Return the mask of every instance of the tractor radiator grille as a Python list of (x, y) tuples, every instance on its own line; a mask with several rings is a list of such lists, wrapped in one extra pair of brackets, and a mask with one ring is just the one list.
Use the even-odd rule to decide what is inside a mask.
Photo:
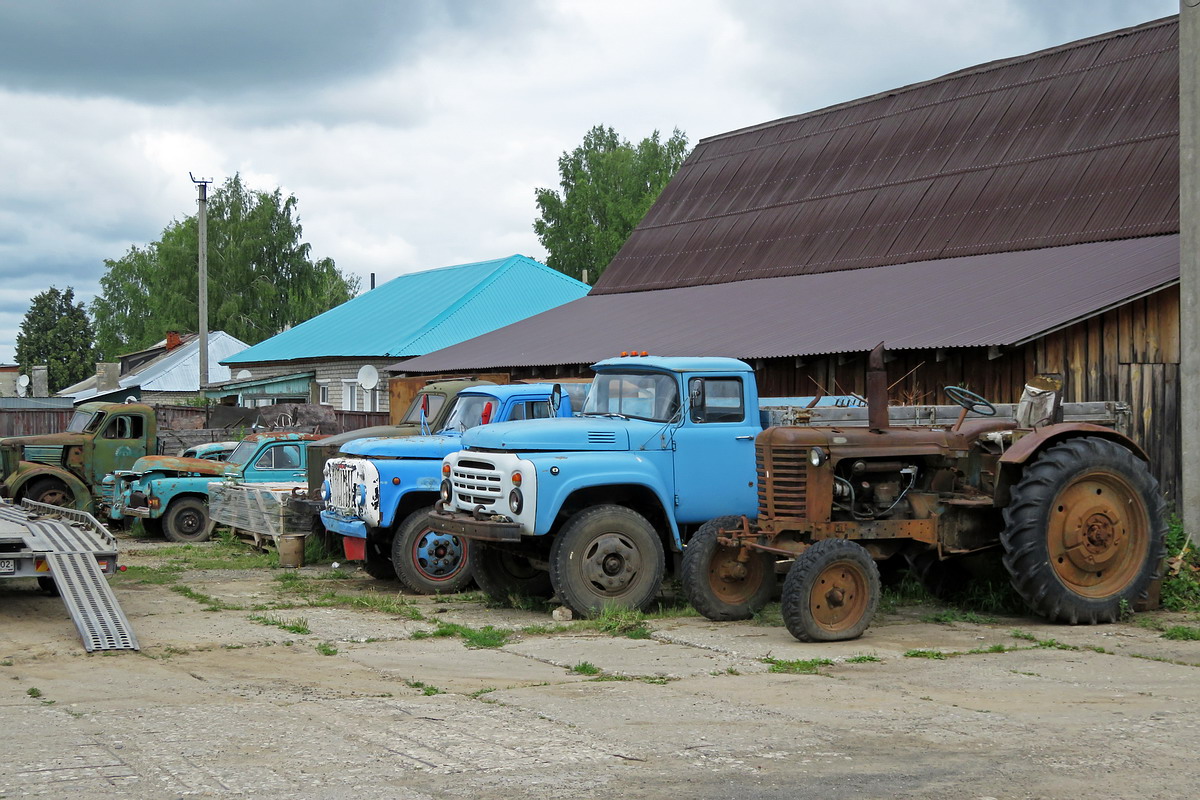
[(757, 447), (757, 477), (759, 518), (789, 517), (794, 519), (807, 517), (808, 490), (809, 448), (782, 446), (776, 444), (769, 447), (761, 446)]

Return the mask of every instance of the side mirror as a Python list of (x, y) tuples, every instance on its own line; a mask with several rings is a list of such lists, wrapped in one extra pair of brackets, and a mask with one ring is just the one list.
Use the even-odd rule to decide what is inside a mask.
[(557, 416), (562, 402), (562, 389), (561, 385), (557, 383), (553, 385), (551, 394), (549, 400), (551, 416)]
[(429, 413), (429, 394), (423, 394), (421, 401), (421, 415), (427, 417)]
[(689, 414), (693, 422), (699, 422), (703, 421), (704, 407), (704, 391), (702, 379), (694, 378), (690, 381), (688, 398), (689, 400)]
[(493, 411), (493, 403), (489, 401), (484, 404), (481, 414), (481, 425), (486, 425), (491, 422)]

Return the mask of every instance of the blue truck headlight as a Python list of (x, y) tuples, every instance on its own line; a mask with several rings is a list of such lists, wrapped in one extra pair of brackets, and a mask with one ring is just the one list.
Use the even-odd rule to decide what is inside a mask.
[(446, 479), (441, 482), (440, 487), (439, 495), (442, 502), (448, 504), (450, 503), (452, 496), (452, 486), (450, 480)]
[(326, 502), (330, 501), (331, 495), (331, 487), (329, 481), (325, 480), (322, 484), (322, 499)]
[(523, 497), (521, 491), (518, 489), (513, 489), (510, 493), (508, 499), (510, 510), (515, 514), (520, 514), (523, 507)]

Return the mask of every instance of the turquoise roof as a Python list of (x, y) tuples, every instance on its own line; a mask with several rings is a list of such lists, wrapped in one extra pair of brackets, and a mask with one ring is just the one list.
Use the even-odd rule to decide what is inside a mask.
[(489, 332), (585, 296), (590, 287), (525, 256), (515, 255), (506, 258), (405, 274), (360, 295), (339, 306), (221, 361), (222, 365), (328, 357), (407, 357), (425, 354)]

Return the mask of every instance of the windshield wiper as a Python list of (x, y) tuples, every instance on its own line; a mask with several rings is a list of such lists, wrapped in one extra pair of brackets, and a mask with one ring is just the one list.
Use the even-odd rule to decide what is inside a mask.
[(580, 413), (583, 416), (595, 416), (609, 418), (613, 418), (625, 420), (630, 419), (625, 415), (614, 412), (585, 411)]

